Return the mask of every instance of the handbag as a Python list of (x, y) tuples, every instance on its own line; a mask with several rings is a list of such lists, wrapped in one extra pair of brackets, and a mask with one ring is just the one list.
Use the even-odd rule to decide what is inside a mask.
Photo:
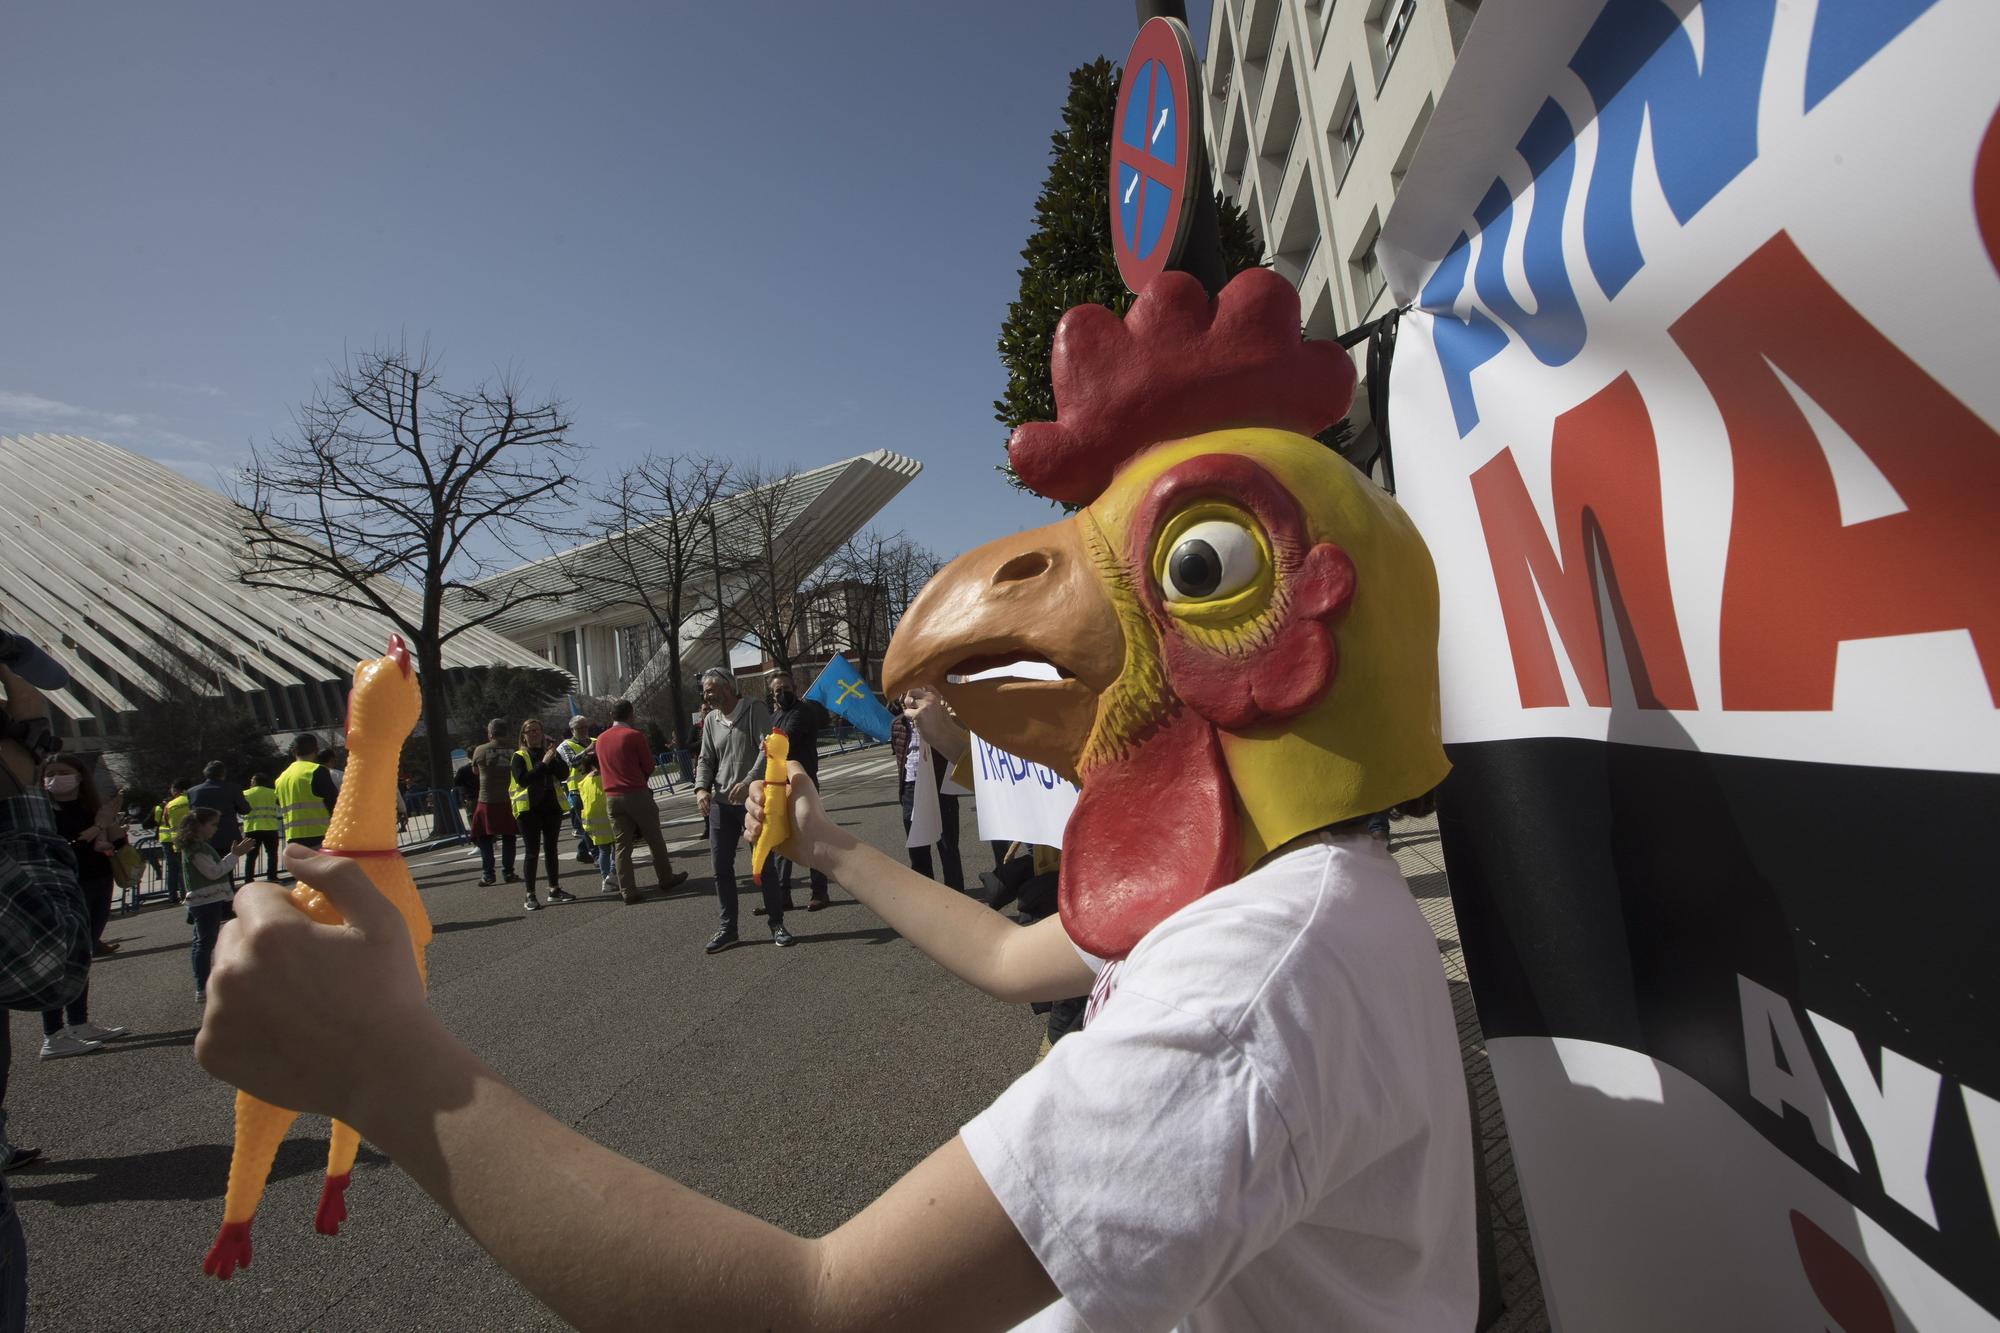
[(145, 867), (144, 859), (139, 851), (128, 843), (117, 848), (110, 856), (111, 869), (115, 884), (122, 889), (128, 889), (139, 883), (143, 875)]

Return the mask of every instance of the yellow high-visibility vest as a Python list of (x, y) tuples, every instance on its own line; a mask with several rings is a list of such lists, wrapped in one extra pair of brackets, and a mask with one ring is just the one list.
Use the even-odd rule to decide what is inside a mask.
[(243, 794), (250, 808), (241, 821), (242, 830), (247, 834), (279, 831), (282, 821), (277, 795), (274, 788), (262, 786), (253, 786), (245, 789)]
[[(510, 765), (509, 791), (512, 810), (516, 817), (526, 812), (530, 804), (530, 794), (528, 789), (513, 778)], [(516, 750), (515, 755), (523, 760), (531, 771), (536, 761), (525, 748)]]
[(313, 778), (322, 766), (316, 762), (301, 759), (293, 762), (277, 779), (275, 793), (284, 827), (283, 835), (287, 843), (305, 838), (324, 838), (330, 822), (330, 813), (323, 799), (312, 791)]
[(170, 844), (178, 832), (181, 820), (186, 816), (192, 806), (189, 800), (184, 794), (172, 798), (164, 805), (161, 826), (161, 840)]
[(603, 846), (613, 843), (617, 837), (608, 807), (608, 800), (599, 777), (595, 772), (583, 776), (577, 784), (582, 803), (582, 820), (585, 833), (590, 837), (594, 845)]

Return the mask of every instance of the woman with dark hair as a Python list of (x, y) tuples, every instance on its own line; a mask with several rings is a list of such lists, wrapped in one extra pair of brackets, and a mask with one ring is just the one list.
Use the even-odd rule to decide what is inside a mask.
[[(98, 767), (87, 754), (57, 753), (43, 763), (42, 784), (54, 807), (57, 831), (69, 842), (77, 862), (77, 877), (90, 913), (94, 951), (98, 957), (113, 951), (102, 943), (114, 888), (111, 855), (126, 840), (115, 802), (102, 787)], [(42, 1012), (44, 1040), (39, 1058), (46, 1060), (90, 1053), (106, 1040), (125, 1035), (127, 1028), (100, 1026), (89, 1022), (89, 984), (69, 1005)]]

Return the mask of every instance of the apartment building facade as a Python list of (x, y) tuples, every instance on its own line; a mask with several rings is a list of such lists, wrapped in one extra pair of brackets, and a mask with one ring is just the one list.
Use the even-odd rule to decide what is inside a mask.
[(1263, 242), (1268, 262), (1299, 290), (1306, 333), (1329, 339), (1381, 315), (1390, 305), (1375, 243), (1475, 15), (1479, 0), (1214, 0), (1204, 66), (1206, 140), (1218, 187), (1244, 209)]

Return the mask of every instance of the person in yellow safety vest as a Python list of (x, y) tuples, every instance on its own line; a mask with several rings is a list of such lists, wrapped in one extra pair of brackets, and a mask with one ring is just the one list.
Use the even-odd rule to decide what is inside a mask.
[[(241, 821), (243, 834), (254, 841), (265, 853), (268, 878), (275, 881), (278, 873), (279, 836), (282, 824), (279, 801), (268, 774), (261, 772), (252, 775), (251, 785), (244, 790), (243, 795), (251, 810)], [(255, 850), (246, 857), (244, 868), (247, 875), (254, 879)]]
[(576, 860), (582, 864), (590, 864), (596, 857), (591, 840), (583, 828), (580, 799), (578, 795), (576, 764), (582, 756), (593, 753), (594, 744), (589, 720), (581, 713), (570, 717), (570, 735), (557, 746), (558, 752), (571, 771), (571, 777), (567, 785), (570, 798), (568, 806), (572, 831), (577, 835)]
[(613, 861), (617, 832), (610, 815), (608, 799), (597, 771), (594, 754), (586, 753), (579, 756), (573, 779), (579, 797), (581, 824), (593, 847), (593, 855), (601, 876), (601, 892), (609, 894), (618, 892)]
[(330, 774), (319, 761), (320, 746), (317, 736), (311, 733), (302, 733), (296, 737), (291, 750), (293, 761), (277, 778), (275, 792), (286, 842), (317, 848), (321, 846), (337, 796), (337, 788)]
[(179, 903), (184, 896), (182, 858), (173, 850), (180, 820), (186, 815), (191, 807), (185, 793), (191, 783), (182, 778), (169, 784), (169, 798), (159, 810), (159, 833), (162, 846), (167, 849), (164, 859), (165, 881), (171, 902)]
[(575, 898), (560, 887), (559, 841), (569, 769), (556, 744), (547, 738), (539, 719), (529, 718), (521, 724), (519, 745), (511, 760), (509, 793), (512, 810), (525, 842), (525, 911), (537, 911), (542, 905), (535, 893), (539, 859), (545, 865), (550, 903), (571, 903)]

